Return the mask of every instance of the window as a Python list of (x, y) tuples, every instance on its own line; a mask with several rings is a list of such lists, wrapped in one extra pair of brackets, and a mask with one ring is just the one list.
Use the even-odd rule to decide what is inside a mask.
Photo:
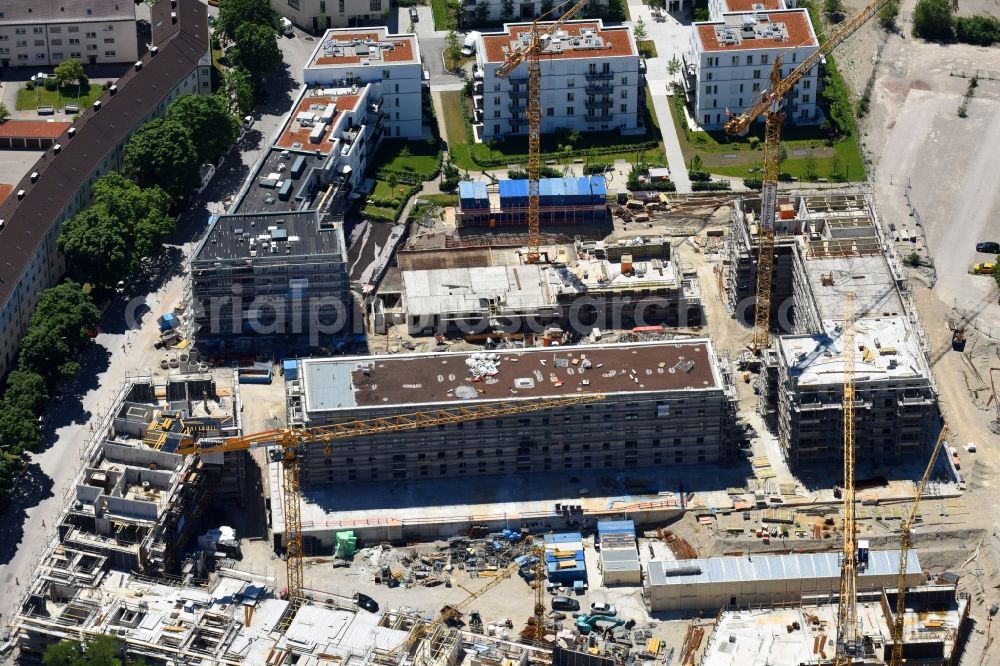
[(809, 103), (810, 99), (810, 98), (809, 94), (805, 94), (803, 95), (802, 96), (802, 100), (800, 100), (804, 103)]
[(757, 79), (761, 78), (761, 71), (762, 70), (756, 69), (754, 70), (753, 71), (753, 79)]
[(628, 91), (626, 90), (621, 90), (620, 98), (623, 99), (628, 99)]
[(62, 44), (62, 40), (60, 39), (52, 39), (51, 41), (51, 45), (54, 46), (61, 46)]
[(710, 85), (706, 85), (705, 88), (705, 93), (707, 94), (711, 94), (712, 90), (712, 86)]
[(26, 33), (26, 28), (15, 28), (15, 34), (18, 35), (25, 35)]
[(81, 56), (81, 52), (77, 51), (71, 51), (70, 53), (70, 57), (73, 58), (80, 58)]
[(78, 38), (70, 38), (68, 41), (70, 45), (76, 45), (80, 44), (80, 39)]
[(811, 80), (807, 79), (803, 81), (803, 88), (806, 89), (810, 89), (811, 85)]
[(27, 47), (27, 40), (17, 40), (16, 45), (18, 47)]
[(116, 56), (116, 51), (111, 50), (111, 51), (106, 50), (105, 52), (104, 50), (104, 56), (107, 58), (112, 58)]
[(496, 109), (494, 112), (494, 116), (492, 116), (496, 119), (498, 119), (501, 117), (501, 113), (499, 109)]
[(395, 89), (394, 91), (395, 93), (399, 93), (399, 85), (397, 82), (395, 85)]
[(738, 65), (738, 56), (732, 56), (731, 61), (731, 65)]
[(752, 65), (753, 63), (753, 56), (751, 55), (747, 55), (746, 58), (746, 64), (748, 65)]
[(0, 35), (0, 41), (8, 41), (9, 37), (6, 35)]
[(704, 117), (704, 124), (709, 124), (710, 122), (710, 114), (705, 114)]
[(381, 12), (382, 8), (382, 4), (381, 0), (370, 0), (370, 11)]
[(389, 79), (391, 74), (390, 70), (382, 70), (382, 78), (385, 79)]
[(105, 25), (103, 29), (105, 32), (109, 32), (114, 31), (114, 26), (110, 24), (106, 25)]
[[(344, 7), (345, 3), (344, 0), (338, 0), (338, 5), (339, 13), (342, 14), (346, 12)], [(321, 13), (325, 13), (325, 0), (321, 0), (321, 10), (320, 8)]]
[(574, 79), (568, 79), (566, 84), (568, 88), (572, 88), (576, 86), (575, 85)]
[(621, 76), (621, 84), (624, 85), (628, 85), (628, 78), (627, 76), (623, 76), (622, 78)]
[(567, 115), (571, 116), (574, 115), (575, 111), (574, 107), (570, 106), (571, 107), (567, 107)]
[(70, 33), (78, 33), (79, 31), (79, 26), (69, 26), (66, 30)]
[(87, 32), (86, 34), (86, 38), (91, 39), (96, 39), (96, 32)]
[(500, 126), (499, 124), (495, 124), (493, 134), (495, 135), (499, 135), (500, 133)]
[(94, 44), (88, 44), (86, 48), (87, 48), (87, 51), (96, 51), (98, 47)]
[(713, 76), (713, 73), (711, 72), (707, 72), (706, 77), (707, 80), (712, 80)]
[[(497, 96), (493, 98), (493, 102), (495, 106), (499, 106), (501, 104), (501, 100), (500, 96)], [(482, 421), (478, 422), (476, 423), (482, 423), (480, 422)]]
[(44, 34), (44, 28), (40, 27), (33, 27), (33, 34)]
[(553, 117), (554, 115), (554, 108), (549, 106), (546, 110), (546, 116), (549, 117)]
[(752, 86), (752, 92), (759, 92), (760, 88), (760, 84), (758, 83), (754, 83)]
[(46, 57), (45, 53), (37, 53), (36, 55), (36, 59), (39, 60), (44, 60), (47, 58)]
[(494, 84), (494, 91), (500, 91), (501, 89), (501, 85), (499, 81), (496, 81)]
[(300, 8), (300, 4), (299, 0), (288, 0), (288, 6), (292, 8), (297, 10)]
[(765, 54), (761, 56), (761, 64), (768, 64), (769, 60), (769, 56)]
[(574, 101), (574, 93), (570, 92), (568, 93), (567, 94), (567, 101), (572, 102), (570, 101)]
[(5, 55), (9, 55), (9, 48), (7, 47), (0, 47), (0, 54)]
[(620, 107), (620, 112), (625, 113), (626, 113), (628, 109), (628, 105), (626, 104), (621, 104)]
[(43, 47), (45, 44), (45, 40), (34, 40), (34, 46), (39, 47)]
[(104, 41), (105, 44), (114, 44), (115, 42), (115, 38), (105, 38)]

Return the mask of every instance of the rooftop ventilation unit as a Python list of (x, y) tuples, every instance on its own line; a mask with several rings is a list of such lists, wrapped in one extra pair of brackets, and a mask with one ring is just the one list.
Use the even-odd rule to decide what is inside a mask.
[(74, 127), (70, 127), (67, 132), (69, 138), (70, 138), (74, 137), (77, 131), (78, 130)]
[(177, 14), (174, 10), (171, 13), (171, 23), (177, 23)]
[(96, 100), (93, 104), (93, 108), (95, 112), (100, 110), (102, 104), (100, 100)]
[(159, 50), (160, 49), (156, 46), (152, 46), (149, 50), (150, 54), (154, 57), (158, 54)]
[(113, 84), (108, 89), (111, 96), (115, 95), (118, 91), (118, 86)]
[(139, 71), (142, 69), (143, 65), (142, 61), (136, 61), (134, 65), (134, 67), (135, 71)]
[(53, 145), (53, 152), (54, 154), (58, 154), (61, 150), (62, 148), (61, 144), (57, 143)]
[(17, 191), (16, 196), (18, 200), (22, 200), (26, 195), (26, 191), (23, 189), (21, 189)]
[(40, 176), (39, 172), (35, 171), (30, 174), (30, 179), (32, 183), (36, 183)]

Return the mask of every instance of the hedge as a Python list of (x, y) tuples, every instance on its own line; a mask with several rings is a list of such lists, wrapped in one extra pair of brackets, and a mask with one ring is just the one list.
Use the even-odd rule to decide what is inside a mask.
[(368, 198), (372, 203), (365, 206), (361, 214), (367, 219), (394, 223), (398, 221), (409, 199), (415, 195), (421, 190), (422, 184), (415, 184), (408, 188), (399, 201), (380, 197)]
[(731, 189), (731, 184), (729, 180), (723, 180), (719, 181), (697, 181), (692, 183), (692, 191), (727, 191)]

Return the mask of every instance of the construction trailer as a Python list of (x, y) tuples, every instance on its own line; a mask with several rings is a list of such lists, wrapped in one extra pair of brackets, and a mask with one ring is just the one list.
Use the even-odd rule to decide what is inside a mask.
[(620, 521), (599, 521), (597, 525), (600, 548), (600, 560), (603, 584), (607, 587), (622, 585), (630, 585), (637, 586), (642, 584), (642, 572), (638, 554), (634, 521), (622, 520)]
[[(603, 176), (585, 176), (583, 177), (545, 178), (539, 180), (539, 207), (541, 224), (551, 226), (568, 226), (602, 224), (608, 222), (607, 189)], [(526, 225), (528, 218), (528, 180), (499, 180), (496, 185), (479, 182), (460, 182), (459, 207), (456, 213), (456, 225), (461, 228), (472, 227), (497, 227)]]
[(584, 549), (582, 536), (579, 532), (569, 533), (551, 534), (545, 535), (543, 542), (545, 554), (547, 580), (565, 586), (571, 586), (578, 581), (587, 583), (587, 571), (584, 556)]

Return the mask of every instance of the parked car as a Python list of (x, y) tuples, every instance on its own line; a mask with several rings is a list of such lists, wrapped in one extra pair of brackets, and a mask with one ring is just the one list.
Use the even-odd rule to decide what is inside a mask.
[(580, 605), (577, 600), (563, 596), (557, 596), (552, 598), (551, 606), (553, 610), (573, 611), (577, 611), (580, 609)]
[(362, 593), (355, 593), (354, 600), (357, 606), (369, 612), (374, 613), (379, 612), (379, 604), (369, 596)]
[(1000, 254), (1000, 243), (996, 242), (981, 242), (976, 244), (976, 252), (985, 253), (997, 255)]
[(598, 615), (602, 615), (612, 617), (617, 615), (617, 610), (615, 606), (604, 602), (595, 602), (591, 604), (591, 614)]
[(986, 275), (995, 273), (996, 264), (993, 262), (979, 262), (981, 263), (976, 263), (971, 267), (970, 272), (977, 275)]
[(976, 444), (973, 442), (969, 442), (966, 446), (966, 451), (970, 453), (975, 453), (976, 451)]
[(414, 7), (410, 7), (409, 12), (410, 20), (415, 23), (419, 21), (419, 15), (417, 9)]

